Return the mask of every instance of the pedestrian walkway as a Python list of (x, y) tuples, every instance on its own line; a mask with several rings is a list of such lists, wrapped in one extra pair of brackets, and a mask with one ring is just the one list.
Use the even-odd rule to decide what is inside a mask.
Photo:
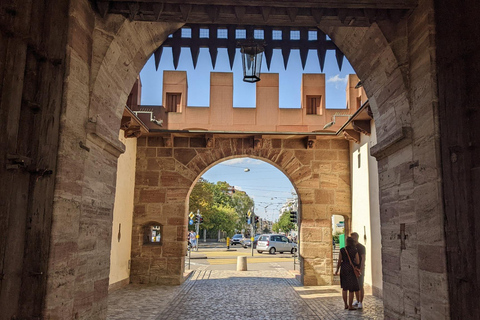
[(240, 272), (220, 270), (196, 270), (183, 285), (175, 287), (130, 285), (125, 288), (112, 293), (109, 297), (108, 320), (133, 319), (169, 320), (178, 319), (295, 319), (383, 319), (383, 304), (381, 300), (372, 296), (365, 296), (365, 309), (353, 311), (344, 310), (340, 288), (336, 286), (316, 286), (304, 287), (296, 281), (294, 275), (282, 269)]

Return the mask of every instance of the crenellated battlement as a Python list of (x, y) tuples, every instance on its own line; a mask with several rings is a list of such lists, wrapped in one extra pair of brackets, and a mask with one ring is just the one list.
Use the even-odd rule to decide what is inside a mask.
[[(196, 130), (236, 132), (234, 131), (263, 132), (302, 132), (336, 131), (348, 118), (343, 118), (334, 125), (326, 130), (323, 129), (324, 125), (332, 121), (332, 117), (336, 114), (353, 114), (367, 99), (363, 88), (354, 88), (360, 79), (354, 74), (349, 75), (346, 88), (346, 109), (327, 109), (325, 103), (325, 74), (303, 74), (301, 86), (301, 108), (279, 108), (279, 73), (268, 73), (262, 74), (262, 80), (256, 83), (256, 108), (245, 108), (233, 107), (233, 73), (212, 72), (210, 76), (210, 107), (188, 107), (188, 80), (186, 71), (164, 71), (163, 78), (163, 106), (149, 106), (156, 118), (164, 120), (162, 130)], [(160, 129), (152, 124), (147, 124), (153, 129)]]

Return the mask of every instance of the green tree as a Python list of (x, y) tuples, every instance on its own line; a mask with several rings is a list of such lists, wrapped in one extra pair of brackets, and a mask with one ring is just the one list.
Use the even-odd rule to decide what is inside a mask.
[(295, 229), (295, 224), (290, 221), (290, 211), (286, 211), (279, 217), (281, 218), (277, 221), (279, 222), (274, 223), (272, 227), (273, 231), (277, 233), (281, 231), (287, 233), (290, 231)]
[[(189, 211), (195, 213), (199, 210), (204, 220), (201, 229), (206, 229), (208, 235), (213, 237), (219, 230), (227, 232), (227, 234), (232, 235), (236, 229), (244, 229), (245, 219), (241, 218), (245, 215), (249, 208), (253, 206), (253, 200), (244, 192), (240, 191), (232, 193), (232, 188), (228, 183), (220, 181), (216, 183), (212, 183), (204, 179), (200, 179), (194, 187), (190, 195)], [(196, 227), (193, 225), (188, 228), (192, 230)]]

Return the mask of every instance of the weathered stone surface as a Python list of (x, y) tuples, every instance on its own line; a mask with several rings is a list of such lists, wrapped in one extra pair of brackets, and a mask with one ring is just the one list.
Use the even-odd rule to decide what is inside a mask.
[(140, 192), (140, 202), (143, 203), (152, 203), (165, 202), (165, 192), (154, 189), (142, 189)]
[(335, 202), (335, 192), (332, 190), (318, 189), (320, 190), (315, 190), (315, 203), (320, 204), (334, 204)]

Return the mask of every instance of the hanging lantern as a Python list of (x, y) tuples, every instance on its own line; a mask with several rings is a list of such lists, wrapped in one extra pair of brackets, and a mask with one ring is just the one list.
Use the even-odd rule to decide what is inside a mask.
[(246, 40), (239, 43), (241, 47), (242, 60), (243, 72), (244, 76), (243, 81), (252, 83), (260, 81), (261, 65), (262, 61), (262, 57), (264, 50), (264, 43), (259, 41), (251, 40)]

